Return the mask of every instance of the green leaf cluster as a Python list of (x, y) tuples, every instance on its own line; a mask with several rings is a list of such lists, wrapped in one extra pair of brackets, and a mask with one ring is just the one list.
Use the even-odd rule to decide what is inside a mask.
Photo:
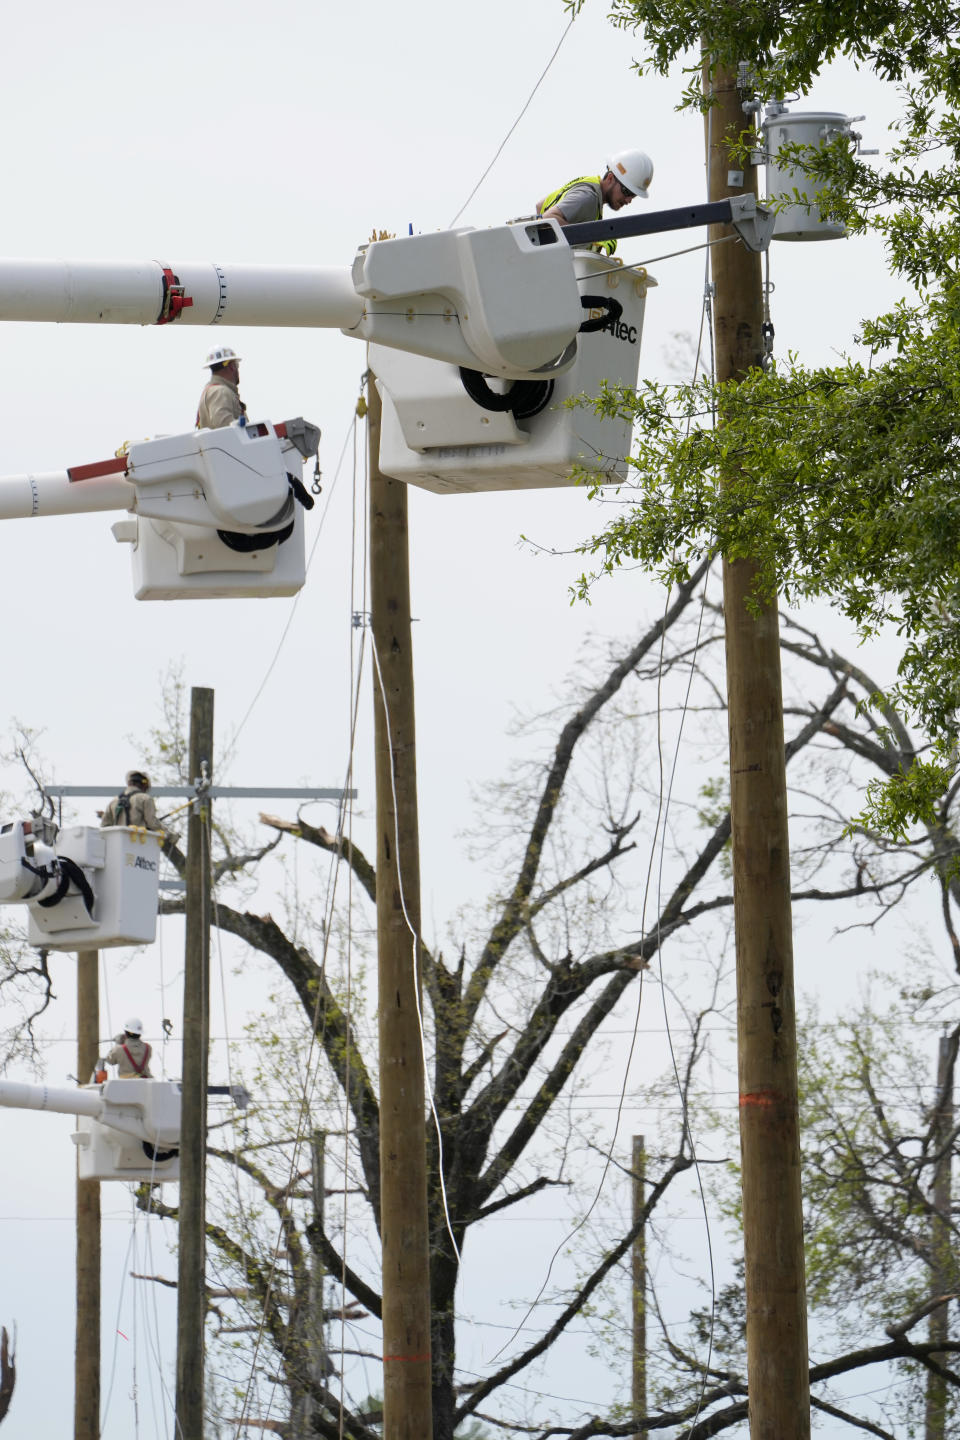
[[(757, 599), (783, 593), (789, 602), (828, 597), (867, 638), (892, 623), (905, 640), (898, 700), (938, 737), (954, 735), (960, 686), (960, 490), (957, 486), (960, 427), (960, 334), (951, 316), (875, 371), (857, 361), (813, 370), (792, 363), (779, 375), (756, 370), (740, 383), (645, 387), (601, 395), (598, 410), (632, 414), (638, 440), (630, 463), (635, 486), (628, 505), (582, 548), (607, 572), (628, 560), (650, 566), (671, 582), (685, 578), (706, 552), (721, 551), (729, 560), (750, 559), (757, 568)], [(723, 415), (722, 427), (690, 424), (709, 416), (715, 403)]]

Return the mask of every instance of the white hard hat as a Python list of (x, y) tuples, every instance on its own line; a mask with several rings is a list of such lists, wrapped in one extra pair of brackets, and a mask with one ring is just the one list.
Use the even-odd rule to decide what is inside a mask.
[(203, 367), (210, 367), (234, 361), (239, 362), (242, 358), (230, 346), (220, 346), (213, 349), (209, 352), (203, 363)]
[(649, 198), (647, 192), (653, 177), (653, 165), (649, 156), (644, 151), (632, 149), (618, 152), (607, 161), (607, 169), (620, 181), (624, 188), (643, 199)]
[(140, 1036), (143, 1030), (143, 1021), (137, 1017), (131, 1017), (124, 1022), (124, 1028), (125, 1032), (133, 1035)]

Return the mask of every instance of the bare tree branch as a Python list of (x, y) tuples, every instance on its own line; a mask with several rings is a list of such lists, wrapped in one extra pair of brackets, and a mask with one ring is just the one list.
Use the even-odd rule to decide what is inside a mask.
[(359, 848), (346, 836), (334, 836), (323, 827), (314, 827), (300, 816), (295, 822), (261, 812), (259, 818), (261, 823), (314, 845), (320, 849), (345, 859), (356, 876), (371, 902), (376, 902), (376, 884), (374, 867)]

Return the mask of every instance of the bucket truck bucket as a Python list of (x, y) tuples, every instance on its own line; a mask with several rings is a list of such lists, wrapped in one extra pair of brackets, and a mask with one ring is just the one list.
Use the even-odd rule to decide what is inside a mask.
[(657, 283), (643, 271), (624, 270), (618, 263), (594, 252), (574, 251), (574, 265), (580, 293), (618, 302), (621, 314), (604, 322), (603, 308), (581, 313), (603, 327), (578, 335), (576, 359), (570, 369), (541, 384), (538, 396), (528, 388), (515, 409), (493, 408), (483, 389), (493, 392), (493, 406), (509, 390), (507, 384), (472, 373), (471, 390), (481, 392), (480, 402), (467, 392), (460, 368), (377, 344), (370, 345), (370, 366), (377, 378), (383, 404), (380, 463), (383, 473), (441, 494), (574, 485), (574, 466), (596, 467), (614, 484), (626, 476), (632, 429), (626, 418), (597, 416), (590, 406), (569, 407), (565, 402), (579, 396), (597, 397), (603, 382), (633, 387), (637, 379), (646, 294)]
[(276, 427), (264, 422), (159, 438), (129, 448), (127, 476), (136, 489), (136, 521), (121, 521), (112, 528), (117, 540), (133, 543), (134, 593), (138, 599), (217, 598), (294, 595), (305, 581), (304, 505), (313, 506), (300, 480), (305, 457), (316, 451), (320, 430), (298, 419)]
[(0, 1080), (0, 1107), (40, 1111), (78, 1116), (78, 1129), (71, 1137), (78, 1150), (78, 1178), (94, 1180), (161, 1181), (178, 1179), (181, 1114), (181, 1089), (180, 1082), (137, 1078), (110, 1080), (101, 1085), (62, 1087)]
[(211, 599), (293, 596), (302, 588), (307, 573), (303, 513), (298, 505), (288, 522), (289, 530), (282, 539), (264, 540), (254, 549), (237, 550), (221, 538), (217, 530), (178, 522), (165, 522), (141, 518), (116, 522), (112, 528), (116, 540), (131, 543), (135, 599), (146, 600)]
[(77, 1148), (79, 1178), (100, 1181), (168, 1182), (179, 1180), (180, 1108), (181, 1092), (179, 1083), (171, 1081), (132, 1079), (109, 1080), (101, 1087), (82, 1087), (101, 1091), (103, 1110), (99, 1119), (82, 1113), (72, 1139)]
[[(135, 595), (140, 599), (218, 598), (296, 594), (305, 581), (304, 511), (315, 503), (302, 483), (303, 460), (316, 453), (321, 433), (317, 427), (299, 417), (274, 426), (267, 421), (155, 438), (135, 445), (115, 460), (75, 467), (66, 473), (78, 493), (87, 485), (103, 485), (106, 475), (122, 472), (122, 506), (136, 516), (112, 526), (116, 540), (132, 545)], [(117, 499), (115, 478), (105, 492), (103, 509)]]
[(374, 242), (362, 247), (353, 265), (353, 283), (364, 303), (362, 316), (344, 334), (507, 378), (523, 378), (534, 372), (558, 373), (572, 358), (570, 347), (583, 317), (570, 249), (557, 222), (540, 220), (475, 230), (470, 227)]
[(159, 890), (160, 838), (157, 833), (134, 827), (98, 827), (79, 826), (60, 829), (53, 846), (61, 881), (40, 899), (28, 900), (28, 943), (47, 949), (77, 951), (146, 944), (155, 941)]

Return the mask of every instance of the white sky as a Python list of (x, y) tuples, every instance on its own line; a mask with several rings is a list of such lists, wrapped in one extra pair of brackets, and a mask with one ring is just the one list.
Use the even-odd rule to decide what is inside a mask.
[[(345, 6), (328, 3), (134, 6), (97, 0), (83, 7), (42, 0), (5, 16), (5, 83), (0, 93), (6, 256), (347, 264), (374, 227), (402, 233), (446, 226), (471, 191), (528, 97), (568, 21), (559, 0), (495, 0), (471, 9), (425, 0)], [(327, 516), (309, 581), (277, 658), (293, 601), (138, 603), (131, 596), (128, 550), (113, 543), (108, 515), (8, 523), (0, 537), (7, 611), (0, 731), (15, 717), (44, 731), (43, 748), (65, 784), (117, 779), (139, 759), (135, 739), (156, 724), (160, 677), (170, 662), (183, 662), (185, 683), (215, 688), (219, 747), (245, 716), (273, 659), (276, 665), (236, 744), (225, 784), (341, 785), (346, 770), (350, 640), (351, 460), (331, 486), (364, 366), (363, 348), (336, 333), (220, 330), (216, 335), (244, 355), (241, 390), (253, 417), (304, 415), (322, 425)], [(441, 929), (457, 904), (483, 894), (457, 835), (469, 821), (473, 788), (504, 773), (513, 714), (548, 705), (588, 633), (624, 631), (658, 604), (656, 589), (636, 573), (598, 590), (593, 608), (567, 605), (577, 562), (532, 555), (518, 537), (563, 550), (601, 520), (582, 492), (449, 497), (411, 493), (424, 917)], [(211, 334), (194, 328), (0, 326), (0, 387), (5, 398), (0, 474), (53, 470), (110, 456), (121, 441), (191, 428)], [(650, 205), (662, 209), (703, 199), (702, 122), (674, 111), (680, 83), (637, 79), (629, 67), (639, 45), (607, 24), (599, 0), (590, 0), (505, 150), (459, 223), (490, 224), (530, 211), (539, 196), (574, 175), (597, 170), (612, 150), (640, 144), (656, 162)], [(72, 1411), (72, 1122), (4, 1114), (5, 1181), (0, 1191), (0, 1322), (18, 1324), (20, 1375), (3, 1440), (68, 1433)], [(877, 245), (775, 246), (772, 261), (777, 348), (820, 361), (846, 346), (859, 318), (896, 298)], [(703, 252), (653, 265), (660, 286), (649, 299), (640, 374), (663, 373), (663, 349), (676, 331), (697, 331), (703, 285)], [(144, 1013), (149, 1033), (175, 1008), (178, 929), (164, 931), (165, 995), (157, 995), (155, 951), (126, 968), (111, 954), (106, 1033), (131, 1009)], [(812, 107), (868, 114), (864, 143), (884, 147), (891, 102), (872, 79), (838, 71), (813, 92)], [(129, 1227), (125, 1188), (105, 1189), (104, 1311), (106, 1387)], [(131, 1373), (123, 1348), (103, 1440), (155, 1432), (130, 1401)], [(72, 960), (54, 959), (59, 999), (50, 1034), (73, 1037)], [(636, 262), (698, 243), (695, 231), (622, 245), (624, 259)], [(357, 752), (361, 810), (373, 804), (368, 728)], [(584, 1369), (578, 1388), (553, 1387), (601, 1406), (603, 1372)], [(51, 1050), (49, 1080), (62, 1084), (74, 1055), (69, 1043)], [(170, 1298), (158, 1298), (169, 1346)]]

